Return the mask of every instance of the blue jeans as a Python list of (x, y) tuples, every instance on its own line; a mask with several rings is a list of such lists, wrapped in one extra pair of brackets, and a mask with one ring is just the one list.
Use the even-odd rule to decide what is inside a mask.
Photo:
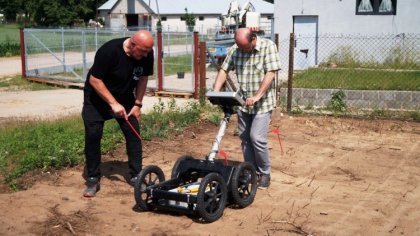
[(241, 140), (242, 151), (244, 156), (244, 160), (252, 164), (256, 169), (257, 173), (267, 175), (269, 175), (271, 171), (271, 162), (269, 157), (268, 142), (267, 138), (269, 129), (269, 125), (271, 120), (272, 111), (260, 114), (249, 114), (238, 110), (238, 118), (239, 136)]

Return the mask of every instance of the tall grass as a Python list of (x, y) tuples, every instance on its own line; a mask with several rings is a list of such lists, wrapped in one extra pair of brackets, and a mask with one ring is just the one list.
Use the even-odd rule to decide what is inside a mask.
[[(6, 127), (0, 128), (0, 173), (4, 178), (5, 182), (14, 190), (18, 190), (17, 179), (27, 172), (34, 170), (46, 170), (77, 165), (83, 163), (84, 157), (84, 130), (83, 123), (80, 117), (72, 117), (56, 121), (36, 121), (10, 124)], [(141, 133), (143, 140), (149, 140), (155, 137), (168, 137), (171, 133), (181, 132), (186, 126), (199, 121), (203, 112), (218, 112), (218, 110), (207, 105), (201, 106), (196, 102), (192, 102), (184, 107), (178, 107), (174, 100), (166, 104), (160, 101), (154, 108), (152, 112), (142, 115), (141, 124)], [(105, 153), (116, 149), (118, 145), (123, 142), (123, 136), (116, 121), (112, 120), (105, 123), (104, 133), (100, 152)]]
[(15, 56), (20, 54), (20, 46), (19, 33), (19, 29), (18, 25), (13, 24), (11, 25), (4, 25), (0, 24), (0, 57), (4, 57)]

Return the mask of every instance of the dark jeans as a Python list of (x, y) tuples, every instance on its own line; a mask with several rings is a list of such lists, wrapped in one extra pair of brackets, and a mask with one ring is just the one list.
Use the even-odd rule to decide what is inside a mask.
[[(104, 120), (89, 120), (84, 117), (85, 135), (85, 152), (87, 173), (87, 177), (100, 178), (101, 150), (101, 141), (103, 133)], [(140, 171), (142, 167), (142, 145), (141, 141), (135, 134), (128, 125), (124, 119), (116, 118), (117, 121), (125, 137), (126, 143), (126, 148), (128, 156), (128, 164), (130, 171), (130, 175), (133, 177), (137, 175)], [(139, 122), (134, 116), (129, 117), (129, 121), (135, 129), (139, 132)]]

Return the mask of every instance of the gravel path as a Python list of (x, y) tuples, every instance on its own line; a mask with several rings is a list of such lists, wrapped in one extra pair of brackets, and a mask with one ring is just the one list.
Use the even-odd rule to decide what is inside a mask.
[[(54, 90), (32, 91), (0, 91), (0, 121), (15, 119), (54, 119), (69, 115), (80, 114), (83, 100), (83, 91), (76, 89), (56, 89)], [(0, 58), (0, 78), (10, 76), (21, 74), (21, 65), (20, 57), (10, 57), (8, 58)], [(186, 74), (186, 79), (177, 79), (176, 75), (167, 77), (164, 83), (164, 88), (169, 89), (192, 88), (192, 74)], [(158, 97), (149, 96), (145, 96), (144, 101), (144, 106), (142, 111), (146, 113), (153, 109), (153, 105), (160, 101)], [(193, 99), (176, 98), (177, 105), (182, 106)], [(207, 87), (209, 88), (213, 85), (215, 73), (210, 73), (211, 78), (207, 80)], [(149, 86), (156, 87), (155, 80), (149, 80)], [(166, 97), (160, 97), (165, 104), (171, 99)]]
[[(83, 91), (75, 89), (58, 89), (56, 90), (26, 91), (0, 92), (0, 120), (21, 119), (53, 119), (76, 114), (80, 114), (83, 101)], [(143, 101), (144, 105), (142, 111), (146, 113), (153, 109), (153, 105), (159, 102), (159, 97), (145, 96)], [(182, 106), (193, 99), (185, 99), (177, 98), (176, 101), (177, 105)], [(166, 104), (171, 99), (166, 97), (161, 97), (161, 100)]]

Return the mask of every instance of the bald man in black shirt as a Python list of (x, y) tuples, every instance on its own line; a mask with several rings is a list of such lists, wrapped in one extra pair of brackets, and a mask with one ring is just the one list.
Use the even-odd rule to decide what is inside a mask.
[(127, 121), (139, 132), (139, 120), (141, 113), (142, 102), (147, 86), (148, 76), (153, 74), (154, 55), (153, 52), (153, 38), (150, 32), (143, 30), (135, 32), (132, 37), (116, 39), (111, 40), (98, 49), (92, 66), (87, 77), (84, 90), (84, 102), (82, 113), (85, 129), (85, 150), (87, 178), (86, 183), (87, 187), (83, 194), (86, 197), (94, 197), (99, 188), (99, 183), (101, 175), (100, 171), (101, 157), (100, 144), (103, 132), (104, 122), (112, 118), (116, 119), (125, 137), (128, 157), (128, 163), (131, 177), (130, 184), (134, 184), (137, 175), (140, 171), (142, 166), (142, 146), (141, 141), (130, 128)]

